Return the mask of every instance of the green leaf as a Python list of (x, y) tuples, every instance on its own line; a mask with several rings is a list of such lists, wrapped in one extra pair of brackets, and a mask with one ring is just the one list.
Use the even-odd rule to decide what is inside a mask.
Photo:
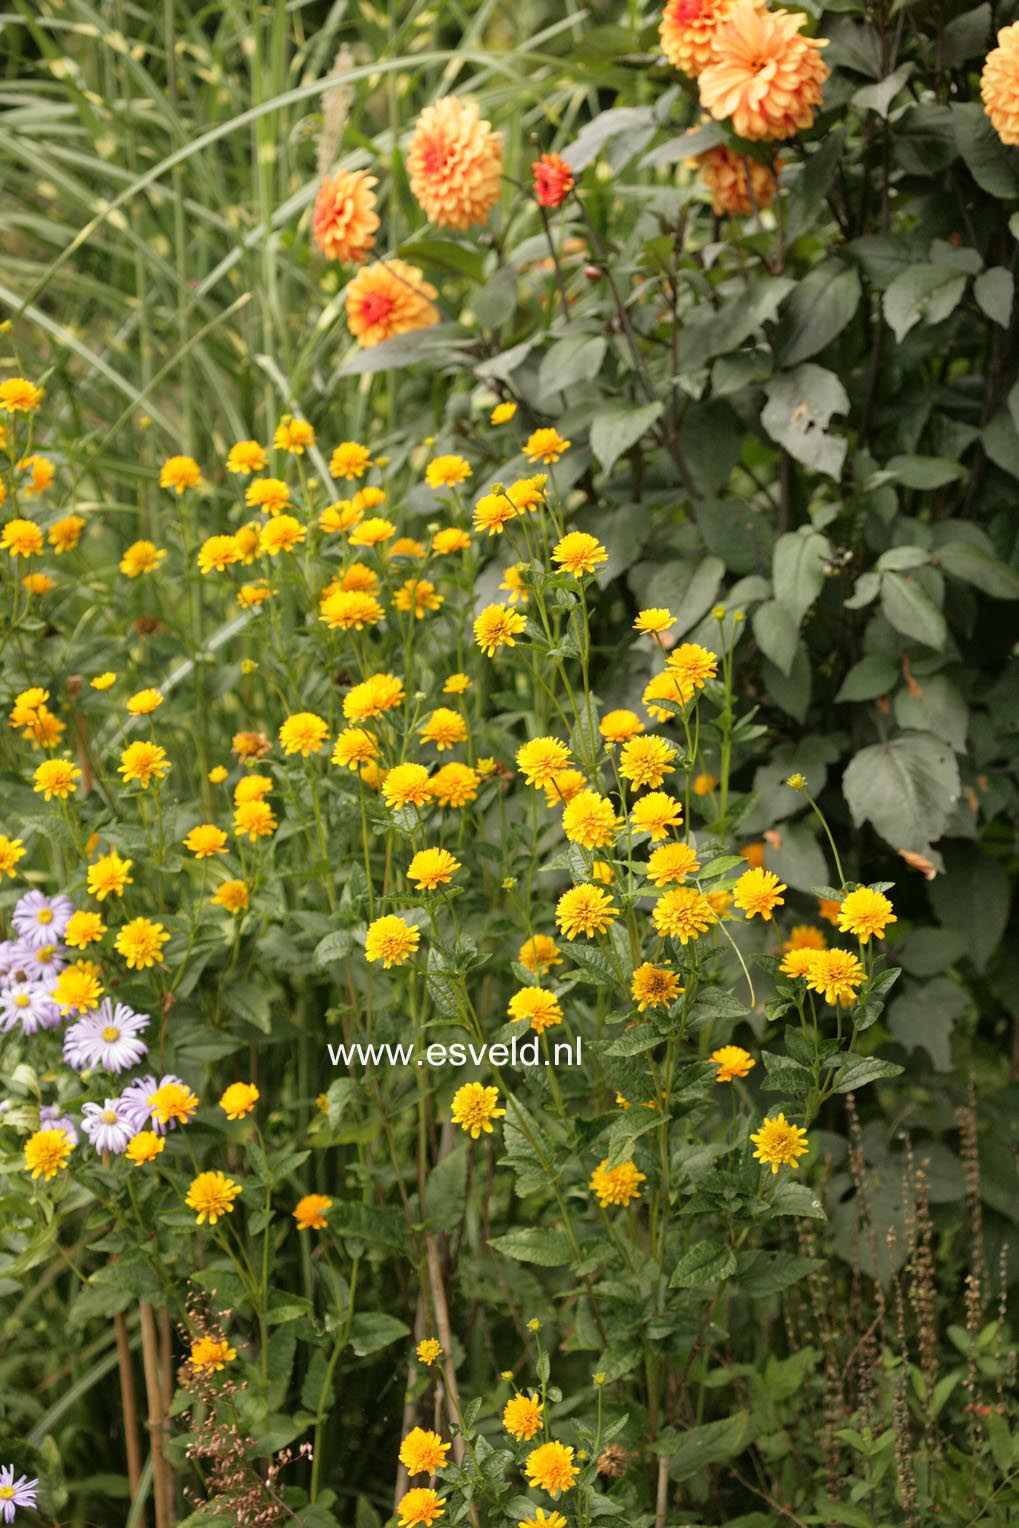
[(590, 435), (591, 448), (603, 469), (608, 472), (623, 453), (636, 444), (662, 413), (662, 405), (659, 401), (642, 405), (617, 408), (596, 413), (592, 421)]
[(947, 629), (944, 616), (918, 582), (893, 572), (884, 572), (881, 576), (881, 600), (883, 612), (892, 626), (906, 636), (936, 650), (944, 649), (947, 638)]
[(753, 1298), (759, 1298), (782, 1291), (818, 1269), (826, 1266), (826, 1259), (803, 1257), (784, 1252), (770, 1252), (759, 1250), (750, 1250), (738, 1253), (736, 1280), (741, 1291)]
[(752, 624), (755, 638), (761, 650), (785, 676), (790, 672), (799, 642), (798, 627), (785, 607), (775, 599), (758, 606), (753, 615)]
[(399, 257), (419, 267), (429, 266), (458, 273), (466, 276), (474, 283), (483, 281), (484, 269), (483, 257), (475, 250), (450, 240), (424, 237), (408, 240), (395, 251)]
[(967, 1009), (969, 1000), (963, 987), (945, 976), (923, 983), (910, 983), (890, 1007), (888, 1022), (894, 1039), (906, 1049), (924, 1049), (937, 1071), (948, 1072), (951, 1068), (951, 1035), (955, 1023)]
[(669, 1281), (669, 1288), (700, 1288), (722, 1282), (732, 1276), (736, 1269), (736, 1257), (730, 1249), (719, 1244), (706, 1241), (702, 1241), (693, 1245), (679, 1261)]
[(787, 533), (779, 537), (773, 552), (773, 584), (775, 597), (792, 618), (796, 626), (800, 625), (806, 612), (814, 602), (825, 583), (825, 564), (831, 553), (831, 545), (826, 537), (808, 528), (802, 532)]
[(918, 263), (907, 268), (889, 286), (882, 299), (883, 312), (888, 323), (900, 343), (914, 326), (921, 323), (930, 325), (940, 323), (950, 315), (964, 295), (967, 276), (948, 264)]
[(1019, 572), (970, 542), (950, 542), (937, 549), (935, 561), (948, 575), (978, 588), (984, 593), (994, 598), (1012, 600), (1019, 599)]
[(948, 742), (958, 754), (965, 752), (969, 725), (969, 708), (956, 686), (942, 674), (935, 674), (910, 688), (902, 688), (895, 697), (894, 716), (903, 730), (928, 732)]
[(410, 1335), (410, 1330), (405, 1323), (390, 1315), (382, 1312), (359, 1312), (352, 1318), (350, 1339), (355, 1355), (362, 1357), (381, 1350)]
[(1008, 924), (1011, 901), (1011, 885), (1008, 873), (1002, 863), (976, 844), (951, 846), (945, 857), (946, 874), (930, 884), (929, 895), (936, 916), (946, 929), (962, 931), (966, 938), (966, 953), (980, 972), (987, 968), (1003, 937)]
[(514, 265), (506, 265), (497, 270), (482, 288), (476, 291), (471, 298), (471, 305), (480, 324), (489, 329), (496, 329), (506, 322), (515, 310), (517, 302), (518, 273)]
[(923, 854), (941, 836), (960, 793), (960, 779), (955, 756), (949, 745), (929, 734), (909, 732), (885, 742), (864, 748), (852, 759), (843, 776), (843, 790), (856, 826), (868, 821), (893, 848)]
[(875, 654), (864, 657), (849, 671), (835, 697), (836, 703), (855, 702), (873, 699), (894, 689), (899, 679), (899, 667), (893, 660), (883, 655)]
[(973, 178), (982, 189), (994, 197), (1007, 200), (1019, 197), (1019, 158), (1012, 149), (1002, 143), (979, 102), (956, 102), (951, 105), (960, 153)]
[(316, 946), (313, 956), (313, 961), (316, 966), (323, 967), (332, 962), (342, 961), (350, 954), (354, 946), (353, 931), (346, 929), (339, 929), (327, 934)]
[(962, 464), (942, 457), (906, 455), (896, 455), (887, 464), (885, 470), (891, 473), (908, 488), (926, 490), (935, 489), (965, 477), (968, 471)]
[(572, 1245), (566, 1233), (537, 1227), (517, 1229), (496, 1237), (489, 1238), (488, 1245), (501, 1254), (519, 1262), (535, 1264), (544, 1267), (558, 1267), (568, 1265), (573, 1255)]
[(810, 362), (775, 377), (764, 386), (768, 400), (761, 414), (761, 423), (768, 434), (798, 461), (833, 478), (839, 478), (848, 442), (825, 433), (834, 414), (846, 414), (849, 409), (849, 398), (839, 378), (832, 372)]
[(911, 62), (906, 62), (876, 84), (862, 87), (856, 91), (852, 97), (852, 103), (862, 110), (873, 110), (880, 118), (887, 118), (892, 102), (908, 81), (916, 66)]
[(540, 392), (545, 395), (564, 390), (578, 382), (598, 377), (607, 348), (607, 340), (601, 335), (581, 333), (567, 335), (553, 344), (543, 358), (539, 369), (538, 384)]
[[(670, 1450), (669, 1474), (671, 1479), (678, 1481), (689, 1479), (711, 1464), (736, 1458), (750, 1441), (752, 1430), (748, 1413), (741, 1411), (725, 1419), (688, 1429), (679, 1435), (674, 1446)], [(657, 1452), (665, 1452), (663, 1445), (671, 1440), (663, 1436), (655, 1447)]]
[(1013, 477), (1019, 478), (1019, 436), (1015, 422), (1009, 409), (1002, 406), (980, 433), (980, 440), (989, 458), (998, 466)]
[(892, 150), (896, 162), (909, 174), (932, 176), (945, 169), (959, 154), (952, 114), (949, 107), (925, 100), (910, 107), (897, 118), (892, 139)]
[(835, 1089), (835, 1094), (845, 1094), (856, 1091), (874, 1081), (901, 1075), (904, 1069), (901, 1065), (876, 1057), (860, 1057), (851, 1059), (846, 1066)]
[(982, 273), (974, 280), (974, 296), (983, 312), (1002, 328), (1008, 328), (1014, 302), (1015, 281), (1012, 272), (997, 265)]
[(799, 283), (784, 305), (776, 359), (783, 368), (791, 367), (809, 359), (827, 346), (850, 322), (857, 310), (861, 296), (860, 280), (856, 271), (837, 260), (830, 260), (816, 267)]

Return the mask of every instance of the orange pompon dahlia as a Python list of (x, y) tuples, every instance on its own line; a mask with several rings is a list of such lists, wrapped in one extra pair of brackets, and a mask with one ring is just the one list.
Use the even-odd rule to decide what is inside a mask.
[(473, 223), (484, 224), (499, 196), (503, 160), (501, 136), (482, 118), (475, 102), (449, 95), (426, 107), (419, 116), (409, 146), (406, 164), (412, 192), (431, 223), (464, 231)]
[(774, 199), (777, 189), (777, 177), (768, 166), (737, 152), (725, 145), (720, 145), (703, 153), (694, 160), (711, 194), (713, 210), (717, 216), (749, 216), (767, 209)]
[(327, 259), (342, 262), (358, 262), (364, 259), (374, 244), (380, 221), (374, 210), (376, 199), (372, 191), (378, 180), (364, 171), (343, 171), (323, 179), (315, 201), (312, 229), (316, 244)]
[(384, 262), (375, 262), (359, 270), (346, 289), (345, 300), (348, 329), (363, 348), (370, 348), (387, 339), (436, 324), (439, 314), (432, 300), (437, 296), (436, 289), (427, 282), (418, 268), (397, 258), (391, 258)]
[(997, 31), (997, 47), (987, 55), (981, 75), (981, 94), (985, 111), (1002, 142), (1009, 145), (1019, 145), (1019, 22)]
[(660, 43), (669, 63), (682, 72), (696, 78), (712, 61), (712, 45), (716, 28), (728, 15), (732, 7), (732, 0), (668, 0), (659, 27)]
[(812, 125), (815, 107), (820, 103), (822, 86), (830, 72), (819, 56), (827, 40), (798, 35), (808, 17), (798, 12), (758, 10), (752, 0), (740, 0), (714, 32), (712, 61), (700, 73), (700, 105), (717, 120), (730, 120), (733, 130), (741, 137), (753, 140), (785, 139)]

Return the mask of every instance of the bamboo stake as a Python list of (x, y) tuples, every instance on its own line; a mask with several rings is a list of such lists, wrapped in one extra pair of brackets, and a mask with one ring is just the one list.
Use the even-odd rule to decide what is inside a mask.
[(139, 1304), (143, 1359), (148, 1405), (148, 1421), (152, 1464), (153, 1494), (156, 1528), (171, 1528), (167, 1507), (168, 1499), (167, 1468), (163, 1450), (163, 1426), (164, 1422), (158, 1366), (158, 1343), (152, 1305), (142, 1300)]
[[(117, 1349), (122, 1410), (124, 1422), (128, 1477), (132, 1500), (138, 1495), (142, 1470), (141, 1447), (138, 1426), (138, 1417), (135, 1384), (126, 1321), (122, 1311), (114, 1315), (114, 1325)], [(147, 1528), (143, 1509), (138, 1515), (137, 1528)]]

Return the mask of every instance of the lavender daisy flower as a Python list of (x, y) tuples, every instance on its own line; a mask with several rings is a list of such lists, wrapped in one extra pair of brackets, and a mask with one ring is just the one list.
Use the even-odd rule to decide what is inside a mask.
[(41, 1029), (58, 1027), (61, 1018), (59, 1009), (52, 997), (52, 983), (25, 980), (13, 984), (0, 995), (0, 1032), (7, 1033), (20, 1023), (25, 1035), (31, 1035)]
[(150, 1100), (158, 1085), (156, 1077), (150, 1074), (130, 1083), (120, 1094), (120, 1103), (122, 1111), (132, 1124), (134, 1133), (150, 1128), (162, 1134), (161, 1128), (151, 1122)]
[(107, 1098), (102, 1106), (92, 1102), (82, 1105), (82, 1128), (97, 1153), (110, 1152), (116, 1154), (122, 1153), (137, 1131), (131, 1122), (129, 1111), (124, 1109), (121, 1099)]
[(15, 1480), (14, 1465), (2, 1465), (0, 1469), (0, 1513), (5, 1524), (12, 1524), (15, 1520), (16, 1508), (34, 1509), (37, 1505), (37, 1479), (30, 1480), (23, 1474)]
[(105, 999), (98, 1010), (79, 1019), (67, 1029), (64, 1044), (64, 1060), (78, 1071), (98, 1066), (109, 1072), (120, 1073), (139, 1064), (149, 1049), (139, 1036), (149, 1023), (149, 1016), (135, 1013), (128, 1005)]
[(14, 940), (5, 940), (0, 943), (0, 983), (5, 982), (14, 969), (23, 949), (20, 941)]
[(22, 939), (35, 949), (61, 940), (74, 909), (71, 899), (62, 893), (50, 899), (38, 891), (31, 891), (21, 897), (15, 907), (12, 917), (13, 927)]
[(77, 1146), (79, 1142), (78, 1131), (72, 1119), (66, 1115), (61, 1115), (59, 1106), (53, 1105), (40, 1107), (40, 1128), (61, 1129), (67, 1134), (73, 1145)]
[(54, 979), (67, 963), (69, 957), (63, 944), (52, 942), (35, 949), (25, 941), (19, 941), (16, 968), (24, 970), (29, 976), (38, 981)]

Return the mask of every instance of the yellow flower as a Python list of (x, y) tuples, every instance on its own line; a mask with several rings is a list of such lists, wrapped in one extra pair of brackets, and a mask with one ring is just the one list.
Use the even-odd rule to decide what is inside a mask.
[(391, 674), (375, 674), (361, 683), (352, 687), (343, 701), (343, 712), (347, 721), (357, 721), (377, 716), (402, 704), (404, 697), (403, 681)]
[(58, 975), (52, 991), (52, 997), (62, 1012), (78, 1011), (85, 1012), (95, 1008), (103, 995), (104, 990), (100, 977), (99, 967), (91, 961), (80, 960), (63, 969)]
[(525, 1463), (527, 1477), (529, 1485), (545, 1490), (555, 1499), (560, 1493), (570, 1490), (575, 1484), (580, 1469), (573, 1463), (574, 1449), (555, 1440), (541, 1445), (530, 1453)]
[(300, 456), (315, 442), (315, 431), (312, 425), (303, 419), (296, 419), (289, 415), (284, 415), (277, 426), (274, 434), (273, 443), (274, 449)]
[(542, 1429), (544, 1405), (533, 1395), (516, 1394), (507, 1401), (503, 1411), (502, 1421), (504, 1429), (517, 1441), (528, 1441)]
[(241, 551), (236, 537), (232, 535), (213, 535), (203, 543), (197, 555), (197, 564), (203, 577), (212, 572), (220, 572), (241, 560)]
[(484, 224), (500, 195), (503, 158), (501, 136), (481, 116), (476, 102), (448, 95), (425, 107), (419, 116), (408, 147), (406, 165), (411, 191), (431, 223), (463, 231), (473, 224)]
[(429, 784), (430, 795), (442, 806), (457, 809), (468, 804), (476, 798), (480, 782), (480, 777), (476, 770), (469, 766), (458, 762), (452, 762), (441, 767), (431, 778)]
[(77, 545), (87, 522), (83, 516), (72, 514), (64, 517), (54, 523), (48, 530), (48, 541), (58, 556), (74, 549)]
[(883, 938), (886, 925), (897, 921), (891, 902), (883, 893), (865, 887), (861, 887), (846, 894), (841, 903), (838, 914), (838, 927), (841, 932), (856, 935), (861, 944), (867, 944), (872, 937)]
[(50, 576), (41, 572), (25, 574), (21, 579), (22, 585), (31, 596), (41, 596), (51, 591), (55, 586), (55, 580)]
[(818, 904), (818, 915), (833, 926), (837, 926), (841, 900), (821, 898)]
[(170, 935), (161, 924), (143, 917), (138, 917), (125, 924), (119, 931), (114, 942), (115, 948), (124, 958), (129, 969), (138, 970), (145, 969), (162, 960), (162, 945), (169, 941)]
[(228, 770), (223, 765), (217, 765), (210, 770), (207, 777), (210, 783), (215, 784), (221, 784), (228, 778)]
[(441, 1345), (433, 1338), (425, 1338), (416, 1346), (416, 1355), (419, 1361), (429, 1366), (435, 1363), (443, 1353)]
[(123, 751), (118, 771), (123, 777), (125, 783), (136, 782), (144, 789), (148, 788), (153, 779), (160, 781), (171, 767), (163, 748), (151, 741), (138, 741), (132, 743)]
[(186, 1125), (190, 1123), (199, 1106), (199, 1098), (186, 1084), (172, 1078), (158, 1087), (148, 1099), (150, 1113), (153, 1120), (163, 1126), (176, 1122)]
[(556, 909), (556, 923), (570, 942), (582, 933), (588, 939), (604, 933), (615, 921), (618, 911), (609, 894), (599, 887), (588, 884), (582, 884), (570, 888), (559, 898)]
[(242, 801), (235, 808), (233, 826), (235, 837), (246, 837), (252, 842), (259, 838), (268, 837), (274, 833), (279, 824), (269, 803), (261, 799)]
[(383, 783), (382, 792), (386, 804), (395, 809), (399, 809), (409, 806), (421, 807), (429, 800), (429, 789), (428, 770), (423, 766), (413, 762), (407, 762), (396, 766), (388, 772)]
[(676, 973), (666, 968), (658, 967), (649, 962), (644, 962), (634, 970), (631, 986), (631, 994), (640, 1012), (644, 1012), (648, 1008), (669, 1007), (683, 991)]
[(522, 614), (506, 605), (493, 604), (485, 608), (473, 624), (474, 635), (476, 643), (488, 657), (492, 658), (501, 646), (515, 647), (515, 639), (526, 628), (526, 619)]
[(537, 934), (526, 940), (518, 953), (518, 962), (527, 969), (537, 974), (542, 974), (563, 963), (562, 956), (554, 940), (547, 935)]
[(125, 576), (133, 578), (156, 570), (167, 554), (165, 549), (158, 548), (149, 540), (140, 540), (130, 545), (124, 552), (119, 566), (120, 570)]
[(827, 940), (822, 931), (809, 925), (797, 925), (791, 931), (789, 936), (783, 944), (782, 949), (785, 954), (795, 950), (808, 950), (813, 951), (822, 950), (827, 947)]
[(325, 720), (314, 713), (300, 712), (292, 715), (286, 719), (279, 729), (279, 739), (284, 751), (288, 756), (299, 752), (303, 758), (317, 752), (322, 748), (328, 735), (329, 728)]
[(552, 737), (537, 737), (521, 745), (516, 754), (516, 764), (528, 785), (537, 788), (545, 788), (567, 766), (572, 756), (569, 746), (559, 739)]
[(780, 1166), (798, 1167), (798, 1159), (808, 1151), (807, 1132), (802, 1128), (786, 1121), (784, 1113), (780, 1112), (776, 1115), (765, 1119), (758, 1131), (749, 1138), (757, 1148), (753, 1155), (756, 1160), (771, 1167), (773, 1175), (777, 1174)]
[(165, 460), (162, 466), (160, 476), (160, 487), (175, 490), (179, 497), (188, 488), (199, 486), (202, 480), (201, 473), (197, 463), (191, 457), (184, 455), (176, 455)]
[(411, 1488), (401, 1499), (397, 1506), (399, 1518), (399, 1528), (418, 1528), (418, 1525), (430, 1525), (443, 1515), (445, 1510), (443, 1501), (432, 1488)]
[(829, 1004), (848, 1004), (855, 1000), (856, 992), (865, 980), (866, 972), (856, 955), (840, 948), (814, 952), (809, 967), (803, 974), (810, 989), (823, 995)]
[(236, 1359), (236, 1351), (225, 1338), (217, 1339), (207, 1334), (198, 1338), (190, 1347), (189, 1362), (195, 1369), (221, 1372), (226, 1364)]
[(413, 857), (407, 871), (407, 878), (421, 889), (432, 890), (449, 882), (454, 874), (461, 868), (461, 864), (447, 849), (431, 848), (418, 851)]
[(158, 689), (148, 688), (135, 693), (127, 700), (127, 710), (132, 715), (147, 715), (153, 713), (163, 702), (164, 697)]
[(574, 531), (569, 533), (559, 540), (552, 551), (552, 558), (561, 568), (577, 578), (592, 574), (597, 567), (608, 561), (608, 553), (602, 544), (593, 536), (586, 533)]
[(631, 824), (634, 832), (649, 832), (652, 842), (658, 842), (666, 837), (670, 828), (678, 828), (682, 823), (682, 808), (677, 799), (663, 791), (652, 791), (637, 799), (632, 805), (630, 811)]
[(455, 486), (466, 481), (472, 475), (470, 466), (463, 457), (456, 455), (445, 455), (432, 459), (428, 464), (426, 470), (426, 481), (429, 487), (434, 489), (447, 486)]
[(780, 965), (781, 973), (793, 979), (805, 978), (810, 970), (819, 951), (810, 947), (796, 947), (786, 951)]
[(443, 682), (443, 694), (462, 695), (470, 688), (471, 681), (468, 675), (459, 672), (451, 675)]
[(506, 492), (510, 501), (518, 511), (535, 511), (545, 503), (545, 491), (548, 480), (548, 474), (537, 474), (530, 477), (515, 481)]
[(220, 906), (231, 913), (235, 913), (245, 910), (249, 903), (249, 895), (247, 887), (242, 880), (231, 879), (221, 884), (210, 900), (213, 905)]
[(10, 878), (14, 878), (19, 861), (24, 857), (25, 851), (23, 842), (19, 839), (13, 839), (0, 833), (0, 881), (5, 875)]
[(225, 1113), (228, 1120), (234, 1121), (245, 1117), (252, 1112), (260, 1096), (258, 1088), (252, 1084), (237, 1082), (228, 1086), (219, 1099), (219, 1106)]
[(530, 435), (523, 448), (524, 454), (531, 461), (541, 460), (544, 465), (554, 464), (569, 449), (571, 442), (563, 438), (554, 427), (538, 428)]
[(395, 535), (396, 527), (389, 519), (375, 516), (361, 521), (349, 536), (351, 546), (378, 546)]
[(457, 527), (446, 527), (436, 532), (432, 539), (432, 551), (438, 555), (446, 555), (465, 550), (471, 546), (471, 538), (467, 531)]
[(646, 1181), (646, 1176), (639, 1171), (631, 1159), (613, 1168), (608, 1167), (609, 1158), (605, 1158), (595, 1170), (590, 1181), (590, 1186), (603, 1209), (612, 1206), (625, 1206), (634, 1199), (641, 1197), (640, 1184)]
[(437, 611), (444, 602), (444, 597), (436, 592), (435, 584), (425, 579), (409, 579), (393, 594), (393, 603), (395, 608), (403, 612), (412, 611), (416, 619), (422, 619), (429, 613)]
[(214, 824), (204, 823), (193, 827), (183, 840), (184, 847), (198, 859), (203, 860), (226, 851), (228, 842), (226, 833)]
[(110, 688), (116, 681), (116, 675), (111, 671), (104, 671), (103, 673), (93, 678), (90, 682), (91, 687), (100, 692), (104, 692)]
[(505, 401), (494, 406), (489, 416), (491, 424), (497, 426), (510, 421), (515, 416), (518, 406), (515, 402)]
[(446, 707), (440, 707), (434, 710), (419, 734), (422, 742), (433, 743), (440, 753), (467, 739), (467, 728), (464, 719), (458, 712)]
[(530, 986), (518, 990), (510, 999), (508, 1009), (510, 1019), (515, 1022), (526, 1022), (539, 1036), (546, 1030), (563, 1022), (563, 1016), (559, 999), (545, 988)]
[(326, 1213), (331, 1207), (334, 1201), (328, 1195), (310, 1194), (301, 1198), (291, 1214), (297, 1223), (298, 1231), (313, 1229), (319, 1230), (327, 1228)]
[(366, 933), (365, 948), (366, 959), (371, 963), (381, 959), (384, 969), (403, 965), (418, 948), (420, 936), (418, 927), (409, 923), (401, 916), (389, 914), (374, 920), (369, 926)]
[(664, 608), (649, 608), (640, 611), (633, 624), (635, 629), (642, 634), (660, 634), (670, 629), (675, 623), (675, 618), (669, 610)]
[(700, 863), (695, 850), (688, 843), (669, 842), (652, 851), (648, 861), (647, 874), (652, 883), (659, 888), (673, 882), (681, 882), (689, 875), (700, 869)]
[(29, 519), (19, 517), (8, 521), (0, 534), (0, 548), (7, 551), (12, 558), (26, 558), (41, 554), (44, 548), (44, 541), (42, 529)]
[(569, 840), (589, 850), (611, 845), (617, 836), (619, 825), (614, 808), (610, 800), (589, 789), (581, 790), (564, 808), (562, 823), (564, 833)]
[(666, 774), (671, 772), (677, 756), (678, 750), (663, 739), (655, 736), (634, 737), (625, 743), (620, 753), (619, 774), (637, 789), (661, 786)]
[(199, 1226), (207, 1220), (210, 1225), (215, 1225), (220, 1218), (233, 1211), (233, 1201), (243, 1192), (240, 1185), (220, 1171), (205, 1171), (193, 1179), (184, 1202), (196, 1212), (196, 1222)]
[(367, 447), (355, 441), (344, 441), (334, 449), (330, 462), (330, 474), (334, 479), (351, 480), (360, 479), (372, 464), (371, 452)]
[(733, 1045), (726, 1045), (712, 1052), (710, 1059), (718, 1068), (716, 1083), (729, 1083), (738, 1078), (745, 1078), (756, 1063), (749, 1053), (740, 1047)]
[(415, 1427), (402, 1441), (398, 1457), (410, 1477), (420, 1474), (430, 1475), (445, 1467), (451, 1444), (443, 1443), (438, 1433)]
[(40, 405), (45, 391), (19, 376), (6, 379), (0, 385), (0, 411), (10, 414), (35, 411)]
[(488, 1087), (479, 1082), (471, 1082), (460, 1087), (454, 1095), (451, 1107), (451, 1120), (476, 1141), (482, 1133), (491, 1134), (493, 1130), (492, 1121), (505, 1115), (505, 1110), (498, 1108), (498, 1088)]
[(99, 914), (86, 910), (78, 910), (71, 915), (64, 933), (64, 943), (74, 949), (82, 949), (95, 942), (99, 941), (106, 932), (106, 928)]
[(693, 779), (692, 786), (695, 795), (702, 797), (708, 795), (717, 787), (718, 781), (714, 776), (706, 772), (702, 772)]
[(423, 543), (413, 537), (398, 537), (389, 549), (389, 557), (423, 558), (427, 552)]
[(694, 688), (679, 676), (668, 668), (652, 678), (645, 687), (642, 696), (642, 702), (648, 712), (655, 720), (663, 723), (672, 720), (674, 712), (657, 702), (667, 702), (675, 706), (684, 706), (693, 698)]
[(698, 938), (717, 921), (716, 914), (707, 898), (695, 888), (681, 886), (664, 893), (653, 909), (652, 918), (656, 929), (660, 935), (676, 938), (685, 946), (687, 942)]
[(81, 770), (68, 759), (48, 759), (38, 765), (33, 774), (33, 787), (35, 792), (43, 794), (46, 802), (53, 798), (65, 799), (74, 794), (77, 788), (76, 783), (81, 778)]
[(137, 1133), (129, 1142), (125, 1150), (125, 1156), (137, 1167), (154, 1160), (165, 1149), (165, 1137), (157, 1134), (150, 1130), (144, 1130)]
[(270, 476), (257, 479), (246, 488), (245, 495), (245, 502), (248, 507), (257, 508), (274, 517), (278, 515), (290, 506), (290, 491), (288, 485), (282, 480)]
[(737, 881), (733, 892), (735, 905), (745, 912), (748, 920), (758, 915), (765, 921), (770, 921), (775, 907), (784, 905), (784, 900), (780, 893), (787, 889), (775, 873), (762, 868), (750, 868)]
[(231, 474), (245, 476), (262, 471), (267, 464), (268, 458), (267, 453), (260, 443), (254, 440), (246, 440), (235, 443), (230, 449), (226, 462), (227, 469)]
[(607, 743), (616, 743), (625, 742), (643, 732), (646, 728), (633, 711), (627, 709), (617, 709), (606, 714), (599, 726), (600, 733)]
[(102, 856), (89, 866), (87, 874), (87, 890), (101, 902), (109, 895), (123, 896), (124, 887), (133, 882), (128, 872), (132, 869), (133, 860), (123, 859), (114, 849), (106, 855)]
[(717, 656), (698, 644), (685, 643), (671, 653), (667, 660), (667, 671), (676, 676), (684, 687), (688, 687), (693, 691), (701, 689), (709, 679), (715, 677), (717, 670)]
[(41, 1177), (48, 1182), (67, 1165), (75, 1144), (65, 1130), (58, 1128), (43, 1128), (31, 1135), (24, 1147), (25, 1170), (31, 1173), (33, 1179)]
[(279, 514), (267, 522), (260, 530), (260, 549), (264, 554), (274, 557), (282, 553), (287, 553), (306, 539), (306, 530), (294, 516), (286, 514)]
[(52, 483), (54, 476), (54, 466), (48, 459), (34, 452), (18, 461), (17, 470), (30, 472), (30, 480), (24, 487), (25, 494), (29, 496), (44, 492)]

